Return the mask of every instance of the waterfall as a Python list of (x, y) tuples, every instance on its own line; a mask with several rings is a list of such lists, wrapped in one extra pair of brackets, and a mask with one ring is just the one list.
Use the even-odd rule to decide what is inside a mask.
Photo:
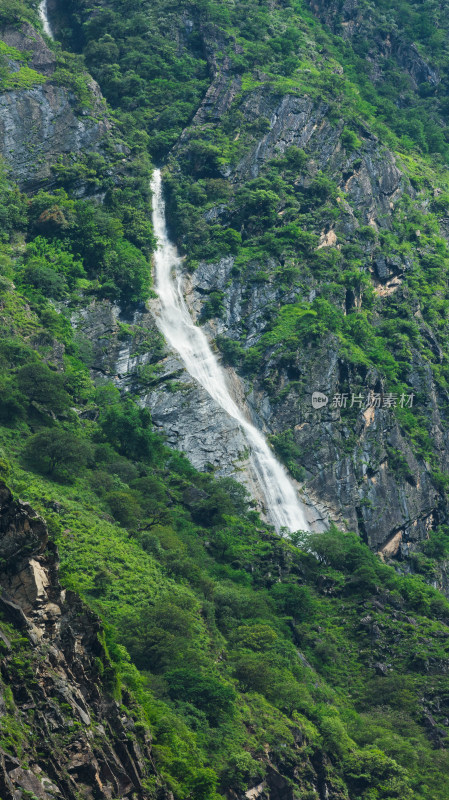
[(41, 0), (39, 7), (39, 16), (41, 20), (43, 27), (44, 32), (48, 37), (52, 39), (54, 38), (52, 29), (49, 20), (48, 15), (48, 11), (47, 0)]
[(153, 201), (153, 223), (158, 245), (155, 255), (155, 287), (160, 300), (160, 306), (157, 316), (157, 323), (166, 340), (179, 355), (190, 375), (203, 387), (213, 400), (235, 420), (244, 432), (250, 451), (250, 462), (266, 507), (266, 514), (278, 531), (286, 527), (290, 532), (309, 529), (295, 486), (283, 466), (278, 462), (261, 432), (248, 421), (233, 399), (226, 384), (225, 374), (213, 352), (202, 329), (193, 323), (183, 296), (181, 284), (181, 261), (178, 251), (168, 236), (160, 170), (155, 169), (152, 181)]

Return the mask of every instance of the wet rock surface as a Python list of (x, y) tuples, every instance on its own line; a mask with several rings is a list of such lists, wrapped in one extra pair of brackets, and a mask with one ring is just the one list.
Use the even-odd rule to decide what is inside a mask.
[[(96, 383), (111, 381), (123, 392), (130, 392), (141, 406), (150, 409), (153, 424), (165, 437), (168, 445), (185, 452), (192, 464), (201, 471), (212, 470), (219, 477), (231, 476), (245, 485), (256, 500), (261, 502), (260, 491), (249, 462), (247, 440), (239, 425), (191, 377), (176, 354), (171, 352), (164, 343), (156, 325), (157, 302), (150, 311), (145, 309), (125, 311), (107, 301), (93, 303), (72, 317), (72, 322), (79, 336), (92, 346), (91, 370)], [(227, 382), (240, 408), (244, 408), (248, 419), (268, 435), (274, 431), (270, 414), (266, 412), (269, 404), (259, 408), (245, 395), (243, 382), (232, 369), (227, 369)], [(300, 492), (308, 521), (314, 530), (322, 530), (328, 527), (329, 510), (325, 501), (311, 491)], [(217, 273), (225, 281), (227, 269), (232, 267), (232, 258)], [(186, 287), (186, 295), (189, 300), (193, 297), (192, 287)], [(207, 330), (212, 340), (215, 329), (211, 328)], [(191, 312), (195, 319), (195, 307)], [(123, 325), (127, 330), (123, 336)]]
[(185, 371), (181, 362), (174, 357), (169, 357), (161, 364), (165, 369), (161, 376), (175, 380), (176, 389), (170, 388), (173, 383), (147, 393), (142, 396), (141, 403), (151, 411), (153, 422), (165, 435), (168, 444), (189, 454), (190, 460), (197, 469), (203, 470), (212, 468), (219, 477), (234, 474), (242, 465), (245, 460), (246, 440), (240, 428)]
[[(167, 444), (186, 453), (194, 466), (200, 470), (213, 470), (220, 477), (232, 475), (243, 482), (257, 498), (258, 489), (248, 468), (247, 441), (238, 424), (193, 380), (176, 354), (170, 352), (164, 343), (155, 321), (156, 304), (152, 313), (146, 309), (125, 311), (107, 301), (93, 303), (73, 316), (72, 323), (80, 334), (92, 347), (92, 374), (98, 384), (109, 379), (123, 392), (131, 392), (141, 406), (150, 409), (154, 426), (166, 437)], [(121, 332), (123, 325), (127, 326), (125, 336)]]

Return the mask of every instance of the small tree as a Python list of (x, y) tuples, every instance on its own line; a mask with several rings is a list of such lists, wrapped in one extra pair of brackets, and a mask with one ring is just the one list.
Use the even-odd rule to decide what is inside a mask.
[(143, 515), (143, 513), (137, 498), (133, 492), (122, 490), (108, 492), (105, 498), (114, 517), (121, 525), (127, 528), (137, 527)]
[(40, 473), (52, 476), (57, 475), (64, 478), (71, 478), (82, 470), (92, 458), (92, 449), (90, 443), (73, 432), (58, 427), (43, 430), (31, 437), (27, 442), (24, 449), (24, 456), (31, 467)]
[(131, 459), (143, 459), (151, 461), (155, 460), (161, 452), (162, 438), (151, 430), (151, 417), (148, 409), (141, 409), (130, 400), (123, 403), (110, 405), (100, 417), (100, 425), (109, 442), (123, 455)]
[(217, 782), (217, 775), (211, 768), (207, 767), (204, 768), (196, 769), (188, 780), (191, 796), (195, 800), (208, 800), (216, 797), (215, 791)]
[(59, 373), (54, 372), (45, 364), (41, 362), (27, 364), (20, 368), (17, 374), (17, 382), (21, 393), (25, 395), (30, 402), (34, 402), (47, 406), (55, 413), (60, 413), (69, 407), (70, 403), (70, 397), (65, 388), (65, 377)]
[(188, 171), (198, 177), (219, 177), (220, 150), (214, 145), (206, 141), (196, 140), (192, 140), (182, 156), (183, 163)]

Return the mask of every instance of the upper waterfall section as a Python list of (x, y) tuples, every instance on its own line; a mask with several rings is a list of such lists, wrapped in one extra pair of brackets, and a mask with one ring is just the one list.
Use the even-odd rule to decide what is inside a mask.
[(39, 7), (39, 16), (42, 22), (44, 32), (49, 38), (54, 39), (53, 31), (49, 20), (48, 13), (48, 5), (47, 0), (41, 0)]

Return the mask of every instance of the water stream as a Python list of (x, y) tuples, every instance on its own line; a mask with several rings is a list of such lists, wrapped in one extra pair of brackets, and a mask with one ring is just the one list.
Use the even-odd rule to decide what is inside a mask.
[[(192, 321), (182, 293), (181, 282), (180, 256), (168, 236), (160, 170), (155, 170), (152, 181), (153, 199), (153, 223), (158, 242), (158, 247), (155, 256), (155, 282), (160, 301), (160, 307), (157, 319), (161, 331), (173, 350), (178, 353), (190, 375), (205, 389), (212, 399), (234, 419), (243, 431), (249, 447), (251, 467), (265, 505), (265, 513), (279, 531), (282, 527), (292, 531), (309, 529), (295, 486), (282, 466), (275, 457), (261, 432), (248, 421), (232, 397), (225, 380), (225, 374), (210, 347), (204, 332)], [(39, 7), (39, 13), (45, 34), (54, 39), (48, 16), (47, 0), (41, 0)]]
[(49, 21), (48, 14), (47, 0), (42, 0), (39, 5), (39, 16), (41, 20), (43, 28), (45, 34), (52, 39), (54, 38), (52, 29)]
[(286, 527), (290, 532), (309, 529), (296, 489), (283, 466), (278, 462), (261, 432), (249, 422), (232, 397), (226, 383), (225, 374), (213, 352), (203, 331), (193, 323), (184, 298), (181, 285), (181, 261), (178, 251), (168, 236), (160, 170), (156, 169), (152, 180), (153, 202), (153, 223), (158, 245), (155, 255), (155, 287), (160, 300), (160, 307), (157, 317), (158, 326), (167, 341), (180, 356), (188, 372), (207, 392), (213, 400), (235, 420), (243, 431), (249, 447), (251, 466), (263, 497), (266, 515), (278, 530)]

